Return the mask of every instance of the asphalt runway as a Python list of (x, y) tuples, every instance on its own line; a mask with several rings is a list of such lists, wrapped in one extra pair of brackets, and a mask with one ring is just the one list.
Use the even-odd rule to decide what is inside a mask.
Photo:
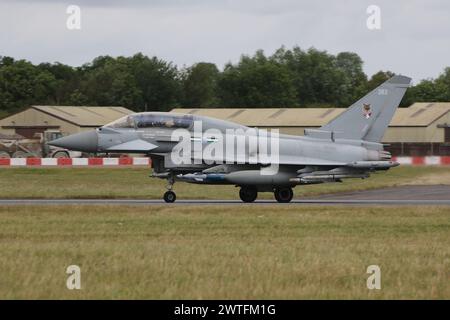
[(450, 185), (431, 185), (429, 186), (404, 186), (362, 191), (337, 193), (299, 199), (300, 192), (297, 192), (297, 198), (290, 203), (286, 204), (279, 204), (274, 200), (258, 200), (251, 204), (244, 204), (239, 200), (186, 200), (180, 199), (172, 204), (167, 204), (162, 200), (122, 199), (4, 199), (0, 200), (0, 205), (176, 205), (225, 205), (229, 206), (240, 205), (271, 205), (275, 204), (280, 205), (441, 205), (450, 206)]

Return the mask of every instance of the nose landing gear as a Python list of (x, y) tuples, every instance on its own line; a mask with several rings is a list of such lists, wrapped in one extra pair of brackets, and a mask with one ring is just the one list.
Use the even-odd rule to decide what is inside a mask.
[(167, 203), (171, 203), (175, 202), (176, 198), (176, 196), (175, 192), (174, 192), (170, 190), (166, 192), (165, 192), (163, 197), (165, 202)]
[(173, 185), (175, 182), (173, 175), (170, 175), (168, 179), (168, 184), (166, 187), (168, 191), (165, 192), (163, 198), (166, 203), (171, 203), (175, 202), (176, 198), (176, 196), (175, 192), (172, 191), (173, 187)]

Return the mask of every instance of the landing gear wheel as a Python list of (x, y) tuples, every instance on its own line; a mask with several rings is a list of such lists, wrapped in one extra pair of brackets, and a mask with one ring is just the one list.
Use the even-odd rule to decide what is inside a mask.
[(175, 182), (174, 176), (173, 173), (170, 173), (167, 179), (168, 184), (166, 187), (168, 191), (165, 192), (163, 197), (165, 202), (167, 203), (171, 203), (175, 202), (176, 198), (176, 196), (175, 192), (172, 191), (173, 185)]
[(276, 200), (280, 203), (288, 203), (292, 200), (293, 196), (293, 193), (292, 188), (286, 187), (284, 188), (276, 188), (274, 191), (274, 195)]
[(239, 194), (241, 200), (244, 202), (248, 203), (253, 202), (256, 200), (257, 196), (257, 190), (256, 188), (248, 187), (241, 187)]
[(165, 191), (164, 197), (164, 201), (167, 203), (171, 203), (175, 202), (176, 198), (176, 194), (172, 191), (167, 191), (166, 193)]

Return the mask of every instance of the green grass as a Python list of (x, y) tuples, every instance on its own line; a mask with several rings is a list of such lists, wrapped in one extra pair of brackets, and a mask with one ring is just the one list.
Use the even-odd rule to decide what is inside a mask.
[[(148, 177), (150, 173), (150, 168), (0, 168), (0, 198), (127, 198), (160, 199), (165, 190), (166, 181)], [(450, 183), (450, 167), (414, 167), (402, 166), (388, 171), (374, 174), (368, 179), (363, 180), (359, 179), (346, 180), (342, 183), (331, 183), (319, 185), (300, 186), (295, 189), (296, 198), (326, 193), (361, 190), (408, 184), (429, 184)], [(233, 186), (216, 186), (196, 185), (179, 182), (175, 184), (178, 199), (238, 199), (238, 189)], [(272, 198), (271, 193), (261, 193), (260, 198)]]
[[(149, 299), (238, 299), (242, 298), (263, 299), (343, 298), (372, 299), (390, 298), (409, 299), (425, 298), (450, 299), (450, 207), (340, 207), (272, 206), (244, 205), (239, 207), (209, 206), (138, 206), (134, 207), (110, 206), (0, 206), (0, 299), (52, 298)], [(382, 274), (382, 289), (371, 291), (366, 288), (366, 267), (373, 264), (380, 265)], [(81, 291), (66, 289), (66, 266), (73, 264), (81, 266)]]

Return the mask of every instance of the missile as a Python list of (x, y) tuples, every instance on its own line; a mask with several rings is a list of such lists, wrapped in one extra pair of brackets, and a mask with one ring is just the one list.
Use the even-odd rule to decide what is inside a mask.
[(218, 184), (225, 183), (225, 174), (219, 173), (212, 173), (208, 174), (202, 173), (189, 173), (187, 174), (180, 174), (176, 176), (177, 180), (178, 180), (191, 183), (203, 184), (201, 183)]

